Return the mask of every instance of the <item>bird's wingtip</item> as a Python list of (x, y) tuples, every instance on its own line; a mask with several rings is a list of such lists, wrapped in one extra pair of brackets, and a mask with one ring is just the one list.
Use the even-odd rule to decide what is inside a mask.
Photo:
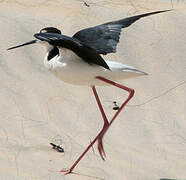
[(136, 72), (142, 75), (150, 75), (148, 73), (135, 69)]
[(142, 73), (145, 75), (150, 75), (148, 73), (144, 72)]

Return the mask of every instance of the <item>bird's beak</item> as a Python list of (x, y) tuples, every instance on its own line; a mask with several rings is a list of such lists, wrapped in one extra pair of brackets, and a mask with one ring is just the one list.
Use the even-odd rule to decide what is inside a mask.
[(34, 40), (27, 42), (23, 44), (12, 47), (11, 47), (6, 50), (9, 50), (17, 48), (28, 45), (33, 44), (37, 42), (37, 40)]

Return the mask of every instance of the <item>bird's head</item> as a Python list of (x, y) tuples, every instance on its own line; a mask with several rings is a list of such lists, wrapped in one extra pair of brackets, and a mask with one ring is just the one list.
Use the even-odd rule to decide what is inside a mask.
[(57, 34), (61, 34), (61, 31), (58, 29), (54, 27), (48, 27), (41, 29), (39, 32), (39, 33), (34, 34), (34, 37), (37, 38), (33, 40), (22, 44), (20, 45), (14, 46), (7, 49), (8, 50), (9, 50), (17, 48), (28, 45), (36, 43), (40, 43), (45, 45), (49, 45), (48, 44), (45, 40), (46, 39), (41, 39), (39, 35), (42, 34), (53, 34), (51, 33)]

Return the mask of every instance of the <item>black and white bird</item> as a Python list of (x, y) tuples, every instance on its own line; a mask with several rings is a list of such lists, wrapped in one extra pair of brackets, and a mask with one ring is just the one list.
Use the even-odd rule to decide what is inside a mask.
[[(134, 95), (134, 90), (122, 85), (115, 82), (114, 81), (140, 76), (146, 75), (148, 74), (135, 68), (118, 62), (104, 60), (101, 54), (105, 55), (109, 53), (115, 53), (117, 45), (119, 41), (122, 28), (125, 28), (129, 26), (139, 19), (143, 17), (165, 12), (169, 11), (171, 10), (163, 10), (134, 16), (115, 21), (110, 22), (93, 27), (81, 30), (75, 34), (71, 37), (61, 34), (61, 31), (58, 29), (53, 27), (49, 27), (41, 29), (39, 33), (34, 34), (35, 40), (16, 46), (9, 48), (8, 50), (35, 43), (39, 43), (45, 45), (47, 50), (46, 55), (44, 59), (44, 64), (46, 68), (50, 71), (57, 77), (65, 82), (76, 85), (86, 85), (91, 87), (92, 89), (101, 112), (104, 123), (103, 127), (95, 138), (80, 156), (68, 170), (61, 170), (67, 174), (71, 173), (75, 167), (97, 140), (98, 144), (98, 150), (103, 161), (105, 157), (105, 152), (103, 146), (102, 140), (106, 132), (123, 108)], [(95, 87), (97, 85), (112, 85), (122, 89), (129, 93), (128, 97), (116, 112), (112, 119), (109, 122), (108, 120), (102, 106)]]

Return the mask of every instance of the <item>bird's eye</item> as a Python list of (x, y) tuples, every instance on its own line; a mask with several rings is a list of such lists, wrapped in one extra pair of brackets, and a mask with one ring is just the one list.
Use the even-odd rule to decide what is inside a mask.
[(61, 31), (59, 29), (52, 27), (47, 27), (42, 29), (41, 28), (40, 33), (52, 33), (61, 34)]
[(47, 33), (47, 30), (45, 29), (43, 29), (39, 32), (42, 33)]

